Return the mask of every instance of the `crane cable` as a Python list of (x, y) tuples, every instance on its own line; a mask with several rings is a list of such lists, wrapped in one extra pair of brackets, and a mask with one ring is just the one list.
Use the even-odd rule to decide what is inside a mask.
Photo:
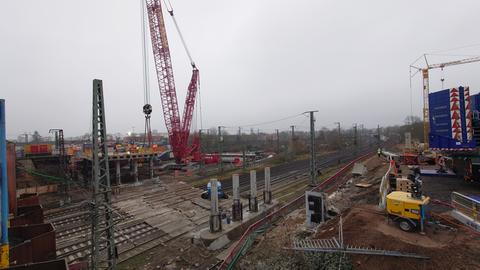
[(196, 67), (192, 57), (185, 41), (182, 33), (175, 18), (173, 8), (170, 2), (170, 0), (166, 0), (168, 1), (168, 6), (167, 3), (165, 0), (163, 0), (168, 12), (170, 15), (174, 23), (176, 29), (178, 33), (184, 48), (186, 52), (192, 66), (193, 67), (195, 68)]
[[(196, 69), (196, 65), (192, 57), (182, 33), (174, 15), (174, 11), (172, 6), (170, 0), (162, 0), (164, 4), (174, 23), (176, 29), (186, 53), (190, 61), (191, 66), (195, 69)], [(197, 110), (197, 114), (199, 114), (200, 122), (200, 129), (203, 129), (202, 109), (201, 98), (200, 86), (200, 82), (198, 79), (197, 86), (197, 90), (198, 94), (196, 98), (198, 106), (196, 106), (198, 111)], [(197, 117), (196, 116), (198, 122), (198, 115)]]
[[(409, 80), (410, 96), (410, 117), (413, 117), (413, 95), (412, 78), (412, 68), (411, 66), (409, 71), (410, 73)], [(411, 118), (410, 121), (412, 121), (413, 122)], [(411, 124), (410, 122), (409, 124)]]
[(149, 59), (147, 51), (147, 28), (146, 7), (145, 2), (144, 0), (140, 0), (141, 2), (141, 9), (142, 31), (142, 44), (143, 68), (144, 90), (144, 104), (150, 104), (150, 95), (149, 72)]
[(270, 121), (255, 123), (251, 124), (247, 124), (238, 126), (224, 126), (224, 128), (237, 128), (254, 127), (267, 125), (272, 124), (283, 121), (295, 118), (300, 116), (304, 116), (304, 113), (300, 113), (302, 114), (297, 114), (289, 116), (279, 119)]
[(143, 140), (143, 146), (147, 145), (147, 140), (149, 148), (152, 144), (151, 135), (151, 126), (150, 121), (152, 109), (150, 101), (150, 93), (149, 70), (149, 59), (147, 51), (147, 43), (148, 45), (147, 36), (147, 31), (148, 33), (147, 24), (148, 22), (146, 12), (147, 14), (147, 10), (145, 0), (141, 0), (141, 17), (142, 45), (142, 49), (143, 63), (142, 68), (143, 74), (144, 96), (144, 102), (143, 111), (145, 115), (144, 135)]

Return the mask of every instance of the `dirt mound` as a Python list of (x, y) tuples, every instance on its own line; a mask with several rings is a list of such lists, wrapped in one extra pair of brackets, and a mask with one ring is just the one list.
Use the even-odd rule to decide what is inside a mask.
[(421, 235), (414, 233), (410, 233), (402, 231), (395, 227), (390, 224), (384, 223), (380, 223), (375, 229), (387, 236), (393, 237), (400, 241), (410, 244), (416, 245), (428, 248), (439, 248), (447, 246), (447, 243), (443, 243), (437, 240), (440, 239), (433, 239), (426, 235)]
[[(355, 269), (480, 269), (480, 251), (478, 251), (480, 240), (464, 231), (426, 227), (426, 235), (403, 232), (392, 222), (388, 223), (386, 218), (382, 213), (375, 210), (375, 206), (369, 205), (361, 205), (350, 210), (343, 218), (344, 243), (356, 246), (399, 251), (409, 253), (416, 253), (430, 257), (430, 260), (424, 260), (379, 256), (367, 256), (355, 255), (351, 256)], [(338, 219), (335, 219), (314, 237), (317, 238), (326, 238), (338, 235)]]

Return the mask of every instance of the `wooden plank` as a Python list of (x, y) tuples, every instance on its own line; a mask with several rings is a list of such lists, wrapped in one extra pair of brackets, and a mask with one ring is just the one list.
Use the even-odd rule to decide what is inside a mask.
[(354, 185), (357, 187), (364, 188), (372, 187), (371, 186), (373, 185), (370, 183), (361, 182)]

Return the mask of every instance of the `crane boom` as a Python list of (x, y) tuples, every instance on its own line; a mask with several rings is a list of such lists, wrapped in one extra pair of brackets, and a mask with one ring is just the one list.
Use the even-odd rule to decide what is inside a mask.
[(442, 63), (440, 63), (428, 65), (428, 69), (443, 68), (449, 66), (451, 66), (465, 64), (471, 63), (478, 62), (480, 61), (480, 57), (471, 57), (473, 58), (469, 58), (458, 60)]
[(171, 147), (175, 158), (177, 162), (182, 162), (190, 152), (188, 145), (188, 139), (192, 120), (196, 94), (198, 86), (199, 76), (199, 71), (192, 63), (193, 71), (189, 86), (183, 114), (183, 123), (180, 116), (176, 92), (170, 53), (160, 0), (146, 0), (146, 5), (148, 14), (152, 45), (161, 100), (163, 113)]
[(185, 101), (185, 105), (183, 114), (182, 131), (183, 136), (182, 140), (186, 145), (188, 141), (188, 137), (190, 132), (190, 128), (192, 120), (197, 91), (198, 87), (199, 77), (199, 70), (194, 67), (190, 83), (188, 87), (188, 91), (187, 96)]

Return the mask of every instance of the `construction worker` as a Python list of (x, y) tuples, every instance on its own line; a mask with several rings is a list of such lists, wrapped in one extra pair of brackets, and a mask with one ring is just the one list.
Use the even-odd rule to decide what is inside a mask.
[(464, 180), (468, 182), (473, 182), (473, 177), (472, 160), (470, 158), (466, 158), (465, 161), (466, 164), (465, 169), (465, 173)]
[(445, 161), (444, 157), (440, 155), (438, 158), (438, 162), (439, 168), (438, 172), (440, 173), (444, 173), (446, 172), (445, 167)]

